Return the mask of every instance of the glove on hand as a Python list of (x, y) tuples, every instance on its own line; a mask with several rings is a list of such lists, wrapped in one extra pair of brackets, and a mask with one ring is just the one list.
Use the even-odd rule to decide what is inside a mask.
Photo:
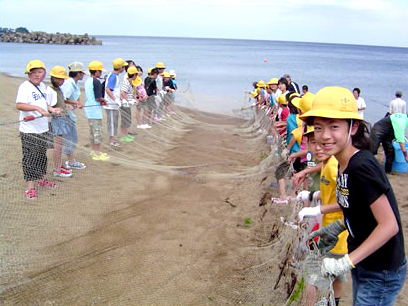
[(299, 199), (303, 201), (304, 202), (309, 201), (309, 196), (310, 192), (306, 190), (301, 191), (297, 196), (296, 199)]
[[(313, 193), (312, 198), (310, 202), (311, 206), (319, 206), (321, 202), (320, 201), (320, 191), (317, 191)], [(310, 201), (310, 198), (309, 199)]]
[(345, 255), (338, 259), (332, 258), (324, 258), (322, 263), (321, 270), (322, 275), (326, 277), (331, 276), (337, 277), (345, 273), (355, 267), (352, 262), (348, 254)]
[(122, 105), (122, 101), (121, 103), (120, 99), (116, 99), (115, 102), (120, 108)]
[(313, 239), (315, 237), (320, 236), (318, 247), (322, 255), (324, 255), (333, 248), (336, 244), (338, 240), (338, 235), (346, 229), (344, 225), (340, 220), (336, 220), (336, 221), (316, 231), (312, 232), (309, 236), (309, 240)]
[(313, 207), (306, 207), (300, 210), (298, 214), (298, 216), (299, 222), (303, 221), (304, 217), (313, 217), (317, 216), (321, 214), (320, 206), (317, 206)]

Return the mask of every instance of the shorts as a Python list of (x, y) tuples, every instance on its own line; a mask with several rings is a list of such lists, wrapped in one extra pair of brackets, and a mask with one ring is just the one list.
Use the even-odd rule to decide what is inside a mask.
[(121, 127), (124, 128), (128, 128), (130, 127), (132, 122), (131, 117), (131, 108), (129, 107), (125, 107), (121, 106), (120, 108), (121, 122)]
[(55, 117), (51, 118), (51, 123), (52, 133), (55, 135), (65, 135), (69, 133), (70, 129), (70, 122), (67, 120), (70, 119), (66, 116), (58, 116), (60, 117)]
[(136, 102), (136, 107), (138, 110), (145, 109), (147, 105), (147, 101), (146, 99), (141, 101), (140, 100), (137, 104)]
[(62, 153), (68, 155), (72, 153), (75, 149), (77, 145), (78, 141), (78, 137), (76, 127), (76, 122), (69, 118), (68, 117), (69, 127), (69, 131), (68, 133), (64, 135), (64, 144)]
[(102, 119), (88, 119), (88, 121), (90, 129), (90, 142), (94, 144), (98, 144), (102, 143), (102, 132), (103, 134), (102, 125)]
[[(330, 282), (329, 278), (323, 276), (321, 273), (322, 257), (315, 253), (309, 253), (306, 258), (304, 262), (305, 271), (304, 273), (306, 283), (316, 287), (322, 290), (327, 290), (330, 286)], [(345, 255), (343, 254), (335, 254), (329, 252), (323, 257), (328, 258), (332, 258), (337, 259)], [(344, 283), (347, 281), (346, 274), (342, 274), (334, 279)]]
[(41, 178), (46, 174), (47, 168), (47, 146), (46, 148), (47, 137), (46, 133), (37, 134), (33, 133), (26, 133), (20, 132), (20, 134), (22, 145), (22, 165), (24, 177), (25, 181), (32, 181), (37, 180)]
[(301, 158), (296, 158), (293, 164), (293, 167), (296, 172), (299, 172), (307, 168), (307, 162), (301, 162)]
[(148, 110), (151, 112), (155, 111), (157, 109), (157, 105), (155, 100), (155, 96), (153, 95), (151, 96), (149, 96), (146, 101), (147, 107), (148, 105)]
[(279, 164), (275, 171), (275, 176), (277, 180), (279, 180), (285, 178), (289, 170), (290, 166), (290, 164), (286, 161), (282, 162), (284, 163)]

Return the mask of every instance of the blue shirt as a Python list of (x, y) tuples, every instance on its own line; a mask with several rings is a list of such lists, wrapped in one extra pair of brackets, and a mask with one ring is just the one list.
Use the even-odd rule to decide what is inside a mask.
[(271, 108), (275, 105), (275, 101), (272, 93), (270, 96), (270, 108)]
[[(286, 121), (287, 123), (287, 128), (286, 126), (287, 134), (287, 139), (286, 137), (287, 144), (289, 144), (292, 137), (292, 131), (298, 127), (296, 120), (296, 114), (290, 113)], [(300, 147), (297, 141), (295, 141), (295, 143), (290, 150), (290, 154), (298, 152), (300, 149)]]
[(100, 82), (97, 78), (91, 77), (86, 80), (85, 85), (85, 90), (86, 100), (84, 109), (86, 118), (91, 119), (102, 119), (102, 109), (100, 105), (100, 102), (95, 99), (101, 97), (102, 97), (102, 86)]
[[(80, 91), (80, 87), (75, 82), (73, 78), (68, 78), (70, 79), (65, 80), (63, 84), (60, 88), (63, 94), (64, 98), (64, 99), (75, 100), (77, 101), (79, 98), (81, 93)], [(66, 109), (67, 113), (71, 120), (75, 122), (77, 121), (77, 117), (74, 110)]]

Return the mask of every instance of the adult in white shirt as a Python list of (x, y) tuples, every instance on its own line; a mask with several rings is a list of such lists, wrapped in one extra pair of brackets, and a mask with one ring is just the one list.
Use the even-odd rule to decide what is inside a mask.
[(401, 113), (406, 114), (406, 103), (405, 101), (401, 99), (402, 95), (402, 92), (398, 90), (395, 95), (396, 97), (396, 99), (395, 99), (390, 102), (389, 109), (389, 113), (392, 114)]
[(366, 108), (366, 104), (363, 98), (361, 97), (360, 96), (360, 92), (361, 92), (359, 88), (354, 88), (353, 90), (353, 94), (357, 103), (358, 111), (359, 115), (364, 119), (364, 111)]

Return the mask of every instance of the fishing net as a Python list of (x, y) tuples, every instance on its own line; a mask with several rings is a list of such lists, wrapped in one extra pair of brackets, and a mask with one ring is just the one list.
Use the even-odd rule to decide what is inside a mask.
[[(271, 121), (261, 112), (255, 112), (246, 96), (241, 111), (234, 112), (245, 119), (201, 112), (196, 109), (199, 104), (188, 88), (177, 93), (175, 113), (149, 129), (137, 130), (133, 117), (130, 131), (138, 131), (134, 141), (123, 144), (120, 150), (109, 147), (104, 119), (104, 141), (100, 149), (111, 157), (108, 161), (94, 161), (91, 157), (87, 121), (79, 111), (77, 126), (79, 141), (75, 152), (76, 160), (86, 163), (86, 169), (73, 171), (71, 178), (53, 177), (54, 161), (52, 149), (46, 150), (47, 164), (46, 176), (56, 184), (54, 188), (36, 185), (38, 199), (34, 201), (26, 200), (23, 193), (26, 188), (22, 171), (22, 150), (18, 124), (5, 120), (17, 117), (13, 99), (2, 94), (1, 151), (1, 305), (299, 305), (306, 300), (307, 282), (311, 266), (320, 264), (321, 256), (306, 244), (310, 229), (309, 222), (302, 225), (293, 222), (302, 204), (292, 199), (288, 204), (272, 205), (270, 198), (277, 195), (277, 190), (268, 185), (275, 180), (275, 171), (287, 172), (284, 176), (289, 190), (291, 168), (277, 169), (286, 157), (277, 135), (270, 135)], [(310, 301), (332, 305), (331, 280), (326, 279), (327, 288), (319, 288)], [(40, 140), (51, 146), (53, 142), (52, 137)], [(273, 141), (266, 142), (269, 135)]]

